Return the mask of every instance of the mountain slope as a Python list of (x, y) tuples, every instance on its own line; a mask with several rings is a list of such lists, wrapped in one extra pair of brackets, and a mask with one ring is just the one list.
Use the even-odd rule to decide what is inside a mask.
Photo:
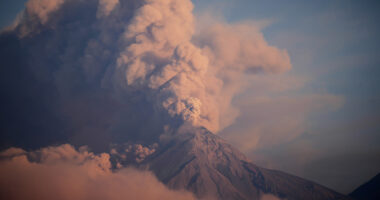
[(355, 199), (360, 200), (379, 200), (380, 198), (380, 173), (373, 178), (364, 184), (360, 186), (352, 192), (349, 196), (350, 196)]
[(159, 179), (173, 189), (186, 189), (193, 192), (198, 198), (217, 199), (259, 199), (262, 194), (272, 194), (278, 197), (290, 200), (295, 199), (321, 200), (338, 199), (350, 199), (350, 198), (317, 184), (279, 171), (266, 169), (257, 166), (251, 163), (244, 155), (220, 138), (205, 129), (201, 128), (181, 134), (161, 147), (158, 151), (144, 161), (143, 165), (154, 172)]

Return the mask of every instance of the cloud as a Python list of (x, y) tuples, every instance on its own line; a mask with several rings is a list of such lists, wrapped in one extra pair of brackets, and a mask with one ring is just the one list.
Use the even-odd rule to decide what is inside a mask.
[(183, 120), (191, 123), (196, 126), (203, 126), (215, 132), (231, 123), (236, 113), (230, 115), (228, 120), (222, 117), (229, 113), (233, 113), (235, 109), (231, 108), (231, 100), (241, 89), (240, 79), (245, 73), (254, 74), (261, 72), (267, 73), (278, 73), (286, 71), (291, 68), (290, 60), (287, 52), (268, 45), (257, 27), (252, 24), (234, 24), (230, 25), (222, 22), (200, 32), (195, 38), (196, 43), (191, 42), (195, 32), (194, 23), (194, 18), (192, 14), (192, 5), (190, 1), (151, 1), (138, 10), (127, 30), (124, 34), (124, 41), (136, 41), (126, 46), (117, 61), (118, 66), (117, 75), (121, 81), (125, 80), (127, 87), (138, 88), (148, 88), (158, 92), (157, 102), (173, 117), (179, 116)]
[[(0, 38), (0, 54), (4, 65), (13, 67), (2, 68), (0, 73), (2, 82), (1, 91), (5, 97), (0, 105), (11, 105), (3, 108), (2, 116), (8, 125), (2, 128), (7, 134), (5, 143), (9, 146), (17, 145), (18, 139), (27, 136), (31, 139), (23, 142), (22, 146), (33, 147), (47, 146), (52, 143), (71, 143), (77, 145), (88, 145), (102, 152), (110, 142), (133, 140), (156, 140), (164, 132), (163, 127), (167, 125), (177, 128), (185, 123), (195, 126), (203, 126), (216, 133), (234, 122), (239, 113), (238, 109), (231, 104), (232, 99), (244, 89), (248, 83), (246, 77), (261, 74), (283, 73), (292, 67), (286, 50), (279, 49), (268, 44), (260, 31), (260, 26), (250, 22), (231, 24), (220, 21), (196, 32), (195, 26), (196, 20), (193, 14), (193, 3), (189, 0), (160, 0), (138, 1), (130, 0), (110, 1), (62, 1), (29, 0), (23, 15), (13, 29), (3, 32)], [(46, 141), (36, 141), (43, 134)]]
[(145, 146), (141, 144), (131, 144), (125, 143), (127, 144), (117, 145), (113, 145), (113, 147), (110, 152), (119, 167), (126, 164), (126, 165), (131, 164), (140, 163), (147, 157), (155, 152), (158, 146), (157, 142), (153, 144), (148, 146)]
[(233, 24), (228, 24), (221, 22), (212, 25), (202, 32), (201, 31), (198, 39), (200, 43), (205, 49), (212, 61), (213, 65), (228, 71), (242, 71), (250, 73), (255, 73), (259, 71), (274, 73), (277, 72), (284, 72), (291, 69), (291, 62), (286, 50), (281, 50), (275, 47), (268, 45), (263, 35), (260, 31), (260, 27), (257, 23), (251, 22), (244, 22)]
[(97, 12), (96, 16), (99, 18), (103, 17), (107, 17), (115, 8), (119, 3), (119, 0), (99, 0), (99, 3)]
[(66, 1), (64, 0), (30, 0), (25, 4), (26, 6), (26, 11), (30, 17), (32, 17), (36, 16), (42, 24), (45, 24), (47, 21), (50, 13), (51, 13), (59, 9), (59, 7)]
[(307, 79), (300, 77), (283, 75), (271, 77), (255, 77), (252, 79), (253, 85), (250, 89), (250, 91), (239, 97), (234, 102), (242, 111), (236, 123), (227, 128), (221, 132), (222, 136), (240, 148), (243, 152), (250, 153), (263, 148), (269, 148), (275, 145), (291, 141), (309, 130), (307, 121), (310, 117), (335, 111), (342, 107), (345, 101), (343, 97), (326, 93), (305, 93), (299, 92), (304, 86)]
[(126, 168), (116, 171), (112, 171), (110, 167), (109, 155), (105, 153), (98, 155), (88, 152), (86, 148), (80, 148), (79, 152), (70, 145), (60, 145), (62, 146), (44, 148), (33, 152), (26, 152), (13, 148), (1, 153), (2, 159), (0, 162), (0, 196), (4, 199), (14, 200), (19, 199), (37, 199), (41, 200), (54, 199), (64, 200), (69, 199), (76, 199), (80, 200), (93, 199), (109, 199), (111, 200), (124, 199), (194, 199), (190, 193), (183, 191), (173, 191), (168, 189), (160, 182), (156, 178), (151, 172), (138, 170), (131, 168)]

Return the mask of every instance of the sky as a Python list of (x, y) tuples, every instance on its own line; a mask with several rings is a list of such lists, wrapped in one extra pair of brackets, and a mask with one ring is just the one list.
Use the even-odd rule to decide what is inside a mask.
[[(243, 108), (234, 125), (222, 131), (222, 135), (229, 138), (258, 164), (286, 171), (322, 183), (343, 193), (346, 193), (380, 172), (380, 144), (380, 90), (378, 86), (380, 82), (379, 56), (380, 50), (378, 36), (380, 32), (379, 17), (379, 1), (289, 1), (285, 3), (277, 1), (250, 1), (238, 0), (233, 2), (225, 1), (195, 1), (195, 6), (201, 15), (209, 9), (216, 7), (217, 14), (231, 22), (243, 20), (253, 20), (266, 22), (263, 33), (269, 44), (286, 49), (290, 56), (293, 68), (281, 77), (270, 77), (268, 81), (273, 82), (274, 87), (262, 89), (256, 86), (235, 98), (235, 103), (240, 104)], [(291, 136), (271, 145), (265, 142), (266, 137), (278, 137), (278, 135)], [(258, 98), (267, 98), (268, 102), (253, 103)], [(278, 127), (286, 122), (287, 126)], [(346, 181), (353, 178), (353, 182)], [(235, 132), (241, 132), (240, 136)]]
[[(319, 183), (343, 193), (349, 193), (355, 188), (380, 172), (380, 90), (378, 86), (380, 82), (380, 49), (378, 35), (380, 35), (379, 15), (380, 3), (376, 1), (354, 1), (350, 0), (322, 1), (274, 1), (238, 0), (234, 1), (214, 0), (193, 0), (196, 23), (193, 39), (195, 44), (209, 46), (211, 50), (207, 54), (212, 65), (223, 65), (230, 62), (227, 58), (223, 60), (224, 51), (217, 51), (219, 47), (230, 48), (234, 43), (214, 41), (210, 35), (242, 40), (263, 45), (263, 61), (252, 64), (260, 67), (249, 68), (251, 64), (245, 57), (232, 57), (231, 60), (245, 70), (240, 71), (239, 78), (227, 73), (229, 69), (227, 65), (218, 74), (226, 87), (227, 94), (214, 92), (218, 95), (197, 94), (200, 100), (207, 99), (224, 99), (218, 101), (217, 114), (207, 110), (207, 117), (218, 116), (217, 121), (207, 121), (197, 120), (197, 111), (204, 108), (198, 108), (198, 100), (191, 98), (183, 98), (180, 105), (191, 108), (193, 112), (187, 113), (179, 107), (165, 107), (171, 116), (180, 113), (182, 118), (198, 125), (206, 126), (230, 142), (244, 153), (255, 163), (261, 166), (284, 171)], [(59, 90), (57, 100), (67, 112), (67, 116), (78, 116), (78, 119), (64, 120), (55, 120), (42, 130), (48, 132), (59, 127), (68, 127), (76, 133), (69, 137), (74, 145), (83, 144), (83, 138), (89, 137), (88, 132), (100, 132), (120, 118), (129, 118), (125, 114), (139, 108), (130, 108), (123, 104), (123, 110), (115, 116), (111, 114), (119, 106), (111, 106), (115, 99), (102, 99), (104, 94), (108, 94), (109, 90), (94, 93), (89, 89), (78, 89), (78, 93), (85, 91), (104, 102), (111, 102), (101, 110), (96, 110), (95, 115), (111, 116), (110, 121), (103, 121), (94, 128), (97, 119), (90, 118), (85, 122), (89, 126), (78, 128), (82, 115), (75, 110), (80, 106), (91, 111), (99, 104), (95, 101), (82, 105), (86, 100), (86, 94), (72, 101), (73, 96), (81, 96), (69, 92), (71, 85), (65, 83), (66, 74), (70, 74), (74, 69), (70, 69), (54, 74)], [(25, 1), (2, 1), (0, 3), (0, 26), (5, 27), (11, 24), (19, 12), (23, 10)], [(47, 136), (45, 141), (39, 141), (39, 146), (48, 145), (66, 135), (55, 130), (56, 136)], [(55, 112), (50, 113), (50, 107), (57, 106), (49, 104), (44, 116), (49, 119), (56, 117)], [(26, 139), (23, 135), (13, 137), (6, 135), (7, 141)], [(34, 149), (27, 141), (20, 141), (17, 145)], [(181, 99), (184, 94), (174, 89), (169, 91)], [(271, 57), (265, 57), (269, 54), (277, 56), (277, 61), (273, 65)], [(38, 76), (44, 77), (51, 72), (42, 70)], [(154, 119), (149, 122), (153, 127), (161, 122)], [(219, 24), (215, 29), (206, 29), (209, 24)], [(51, 97), (46, 93), (41, 93), (45, 102)], [(153, 131), (148, 128), (137, 128), (138, 132)], [(207, 84), (212, 85), (219, 80), (209, 79)], [(101, 133), (94, 133), (109, 140), (108, 135)], [(229, 85), (226, 80), (231, 80), (239, 83)], [(130, 77), (127, 81), (136, 82), (137, 78)], [(242, 36), (234, 30), (249, 33)], [(219, 35), (218, 30), (229, 34)], [(249, 45), (240, 49), (254, 48)], [(79, 82), (80, 76), (72, 80)], [(45, 85), (47, 91), (54, 90)], [(141, 89), (134, 86), (131, 91)], [(89, 141), (95, 145), (100, 141)], [(163, 74), (154, 78), (158, 81)], [(266, 72), (256, 74), (256, 70)], [(194, 93), (193, 88), (189, 88), (190, 93)], [(87, 54), (97, 55), (96, 51)], [(49, 65), (56, 62), (48, 60)], [(65, 45), (58, 42), (53, 45)], [(40, 15), (42, 24), (44, 16)], [(176, 83), (173, 87), (182, 86)], [(272, 45), (275, 49), (267, 48)], [(226, 54), (233, 55), (233, 51)], [(62, 60), (69, 59), (62, 56)]]

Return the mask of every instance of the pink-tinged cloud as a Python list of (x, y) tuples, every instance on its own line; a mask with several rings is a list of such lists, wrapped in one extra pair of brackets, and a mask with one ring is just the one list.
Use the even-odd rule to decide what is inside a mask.
[(173, 117), (180, 117), (186, 122), (196, 126), (203, 126), (215, 132), (231, 124), (239, 113), (231, 105), (231, 99), (242, 90), (243, 81), (240, 79), (247, 73), (253, 75), (259, 72), (270, 73), (281, 73), (291, 68), (290, 58), (285, 50), (281, 50), (267, 44), (258, 27), (253, 24), (234, 24), (230, 25), (224, 22), (219, 22), (208, 29), (200, 30), (200, 34), (195, 35), (195, 19), (192, 12), (193, 6), (190, 0), (174, 1), (166, 1), (156, 0), (148, 2), (137, 10), (122, 39), (127, 43), (131, 41), (117, 59), (117, 68), (115, 77), (123, 87), (138, 89), (148, 88), (154, 91), (158, 90), (157, 103)]
[[(331, 155), (331, 152), (326, 154), (323, 149), (327, 146), (326, 143), (317, 145), (314, 143), (316, 135), (329, 141), (333, 140), (333, 135), (324, 133), (314, 129), (316, 128), (310, 123), (310, 119), (328, 116), (340, 110), (345, 105), (345, 99), (343, 96), (335, 95), (324, 92), (310, 92), (308, 93), (302, 92), (312, 77), (307, 77), (294, 74), (280, 74), (269, 76), (259, 75), (248, 79), (251, 84), (245, 93), (236, 98), (234, 102), (241, 112), (235, 123), (228, 127), (220, 133), (223, 137), (233, 144), (250, 157), (253, 161), (262, 166), (274, 169), (281, 169), (299, 176), (304, 177), (306, 166), (312, 161), (320, 158), (322, 154)], [(348, 133), (347, 131), (333, 131), (335, 132)], [(318, 180), (313, 177), (306, 177), (311, 179)]]
[(265, 76), (257, 76), (250, 81), (254, 84), (250, 88), (251, 92), (247, 93), (234, 101), (236, 105), (241, 111), (241, 115), (236, 123), (232, 125), (222, 132), (223, 136), (238, 147), (244, 152), (248, 153), (261, 148), (267, 148), (271, 146), (291, 141), (301, 134), (307, 132), (308, 128), (307, 120), (310, 116), (333, 112), (342, 107), (344, 103), (344, 97), (325, 93), (298, 94), (297, 92), (304, 87), (305, 82), (307, 82), (307, 78), (280, 75), (271, 77)]
[(99, 0), (98, 8), (96, 16), (97, 16), (97, 18), (107, 17), (115, 8), (119, 3), (119, 0)]
[(111, 171), (110, 166), (109, 155), (105, 153), (98, 155), (88, 152), (86, 148), (80, 148), (78, 152), (70, 145), (60, 145), (62, 146), (44, 148), (34, 152), (24, 152), (23, 150), (14, 148), (1, 152), (0, 171), (0, 198), (10, 200), (19, 200), (23, 199), (38, 200), (49, 200), (53, 199), (60, 200), (105, 200), (144, 199), (155, 200), (166, 199), (173, 200), (182, 199), (187, 200), (194, 199), (191, 193), (183, 191), (173, 191), (168, 189), (160, 182), (156, 178), (151, 172), (138, 170), (131, 168), (126, 168), (116, 171)]
[[(231, 104), (232, 99), (238, 94), (243, 91), (246, 84), (244, 77), (260, 74), (272, 74), (285, 72), (291, 68), (291, 62), (286, 50), (280, 49), (268, 44), (260, 30), (261, 25), (249, 22), (229, 24), (222, 19), (196, 31), (196, 19), (193, 14), (193, 3), (189, 0), (151, 0), (138, 3), (132, 0), (101, 0), (86, 2), (86, 6), (93, 4), (94, 9), (85, 17), (92, 25), (83, 24), (80, 28), (80, 35), (95, 36), (81, 46), (71, 47), (81, 43), (69, 38), (66, 44), (72, 44), (66, 48), (73, 52), (83, 48), (86, 52), (79, 52), (73, 56), (70, 52), (66, 56), (58, 55), (50, 60), (72, 61), (82, 67), (85, 79), (101, 79), (101, 86), (105, 85), (119, 96), (123, 96), (138, 91), (145, 96), (154, 107), (161, 112), (165, 112), (172, 118), (181, 120), (185, 123), (195, 126), (202, 126), (213, 132), (217, 132), (232, 124), (239, 114), (239, 110)], [(56, 0), (52, 1), (42, 0), (28, 0), (25, 15), (14, 30), (20, 35), (33, 37), (43, 30), (47, 29), (57, 36), (53, 41), (67, 41), (66, 34), (56, 33), (57, 30), (71, 30), (71, 24), (57, 23), (61, 20), (69, 19), (81, 23), (83, 15), (71, 16), (68, 7), (81, 5), (81, 1)], [(66, 74), (67, 66), (57, 66), (53, 82), (65, 90), (67, 82)], [(69, 62), (64, 63), (76, 70), (75, 64)]]
[(199, 40), (211, 61), (211, 63), (221, 71), (241, 71), (249, 73), (256, 73), (260, 71), (272, 73), (284, 72), (292, 68), (289, 56), (286, 50), (282, 50), (268, 44), (266, 41), (257, 24), (248, 22), (244, 23), (230, 24), (219, 22), (207, 28), (200, 33)]
[(66, 1), (64, 0), (30, 0), (25, 4), (26, 6), (26, 11), (30, 17), (37, 17), (43, 25), (44, 24), (47, 22), (47, 21), (49, 17), (49, 14), (59, 9), (59, 7)]

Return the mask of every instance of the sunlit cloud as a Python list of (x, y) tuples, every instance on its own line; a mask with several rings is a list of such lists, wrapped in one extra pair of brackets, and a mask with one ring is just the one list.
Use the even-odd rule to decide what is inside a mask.
[(102, 199), (118, 200), (125, 199), (168, 199), (172, 200), (181, 199), (195, 199), (191, 193), (183, 191), (174, 191), (170, 190), (159, 181), (156, 178), (151, 172), (138, 170), (133, 168), (125, 168), (115, 171), (111, 169), (110, 155), (106, 153), (98, 155), (91, 153), (84, 147), (77, 150), (69, 144), (59, 146), (43, 148), (37, 151), (27, 152), (17, 148), (11, 148), (0, 153), (0, 193), (1, 197), (9, 200), (30, 199), (43, 200), (54, 199), (65, 200), (74, 199), (79, 200)]

